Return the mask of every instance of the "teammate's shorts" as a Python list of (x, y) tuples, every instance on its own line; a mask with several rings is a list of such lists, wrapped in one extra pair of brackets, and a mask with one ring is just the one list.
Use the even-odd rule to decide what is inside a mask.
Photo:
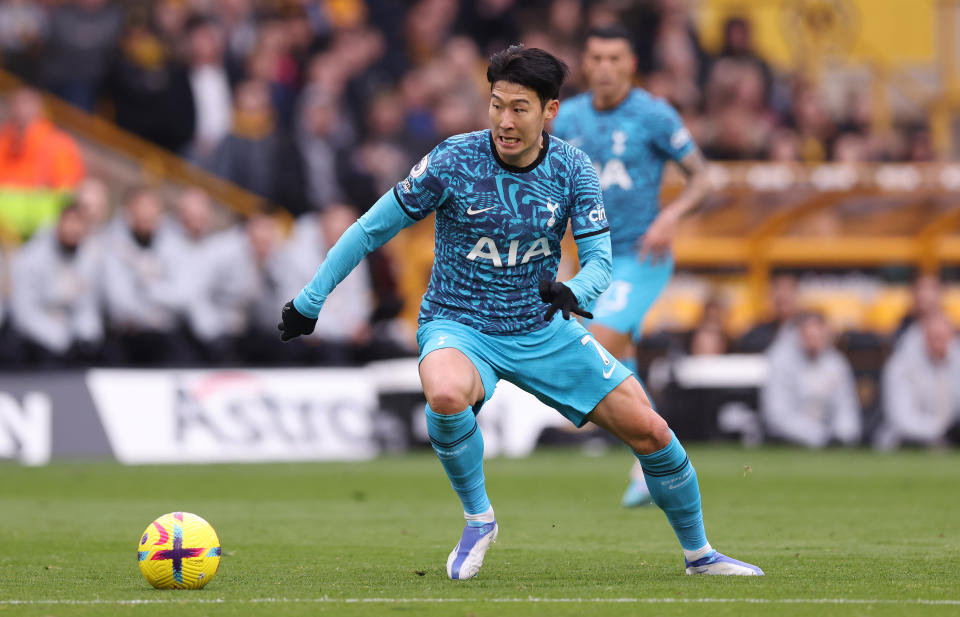
[(443, 348), (453, 348), (463, 353), (475, 366), (482, 380), (484, 391), (483, 401), (473, 407), (475, 412), (492, 396), (498, 380), (504, 379), (532, 394), (545, 404), (557, 410), (579, 427), (586, 423), (586, 417), (606, 395), (632, 373), (599, 345), (581, 324), (574, 319), (564, 320), (558, 313), (547, 327), (531, 333), (520, 335), (492, 335), (484, 334), (464, 324), (450, 320), (434, 320), (421, 325), (417, 333), (421, 361), (430, 352)]
[(628, 335), (635, 341), (639, 340), (644, 317), (668, 282), (674, 267), (672, 256), (661, 258), (655, 263), (649, 255), (643, 263), (635, 256), (619, 256), (613, 258), (613, 269), (611, 285), (599, 296), (592, 306), (591, 311), (594, 315), (594, 320), (583, 322), (588, 326), (595, 323)]

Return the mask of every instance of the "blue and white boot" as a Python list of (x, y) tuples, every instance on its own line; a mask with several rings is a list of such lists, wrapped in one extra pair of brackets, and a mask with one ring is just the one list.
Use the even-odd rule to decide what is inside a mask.
[(485, 553), (491, 545), (496, 541), (498, 533), (498, 524), (495, 521), (478, 526), (466, 525), (460, 540), (448, 557), (446, 567), (449, 578), (456, 580), (464, 580), (469, 579), (477, 575), (482, 565)]
[(630, 482), (621, 500), (621, 505), (626, 508), (633, 508), (653, 503), (652, 495), (646, 483), (642, 467), (639, 461), (635, 460), (630, 472)]
[(726, 556), (715, 550), (713, 550), (705, 556), (692, 562), (685, 559), (686, 575), (693, 575), (700, 574), (711, 575), (744, 576), (764, 576), (763, 572), (759, 567)]
[(626, 508), (632, 508), (647, 505), (652, 503), (652, 496), (643, 478), (635, 479), (631, 480), (621, 500), (621, 505)]

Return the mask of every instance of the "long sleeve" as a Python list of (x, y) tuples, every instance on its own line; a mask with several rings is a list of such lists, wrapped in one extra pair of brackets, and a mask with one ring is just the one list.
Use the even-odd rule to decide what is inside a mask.
[(382, 196), (369, 211), (347, 229), (336, 243), (331, 247), (312, 280), (304, 287), (294, 300), (295, 310), (308, 317), (317, 317), (327, 296), (360, 262), (365, 256), (388, 241), (402, 229), (417, 222), (405, 213), (396, 197), (392, 189)]
[(575, 295), (581, 307), (588, 307), (610, 284), (612, 276), (612, 252), (609, 232), (585, 237), (576, 241), (580, 268), (579, 272), (571, 279), (565, 283)]

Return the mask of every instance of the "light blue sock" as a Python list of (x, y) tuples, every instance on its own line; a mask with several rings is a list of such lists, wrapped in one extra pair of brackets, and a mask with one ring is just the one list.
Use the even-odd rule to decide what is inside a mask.
[(492, 507), (485, 490), (485, 481), (483, 473), (483, 442), (482, 435), (471, 407), (452, 415), (439, 414), (433, 411), (428, 404), (425, 409), (428, 433), (434, 450), (438, 456), (450, 480), (452, 486), (462, 501), (464, 511), (468, 514), (482, 514)]
[(672, 440), (665, 448), (647, 455), (635, 454), (641, 464), (647, 484), (654, 502), (664, 511), (684, 550), (694, 551), (707, 545), (707, 541), (702, 518), (701, 499), (695, 470), (679, 441), (671, 431)]

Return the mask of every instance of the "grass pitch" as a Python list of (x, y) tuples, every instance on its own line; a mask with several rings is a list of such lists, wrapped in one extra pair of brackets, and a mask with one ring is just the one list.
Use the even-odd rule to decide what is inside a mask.
[[(706, 611), (713, 615), (960, 615), (960, 453), (910, 452), (886, 455), (863, 452), (697, 447), (688, 449), (700, 476), (709, 539), (721, 551), (763, 567), (766, 578), (685, 577), (679, 547), (662, 513), (654, 507), (628, 511), (618, 506), (631, 458), (622, 450), (591, 458), (574, 451), (543, 452), (524, 460), (491, 460), (486, 465), (488, 487), (501, 526), (500, 539), (488, 553), (479, 578), (463, 582), (447, 581), (443, 565), (462, 528), (461, 507), (431, 452), (354, 464), (121, 467), (113, 464), (58, 464), (43, 468), (0, 467), (0, 615), (425, 615), (429, 616), (688, 615)], [(158, 515), (177, 509), (197, 513), (216, 526), (225, 552), (219, 573), (205, 590), (157, 592), (140, 577), (135, 556), (140, 532)]]

